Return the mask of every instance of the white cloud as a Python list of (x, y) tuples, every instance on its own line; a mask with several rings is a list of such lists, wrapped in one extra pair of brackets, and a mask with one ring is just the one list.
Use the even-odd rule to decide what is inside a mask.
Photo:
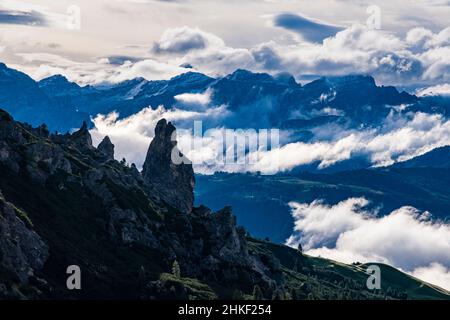
[(427, 67), (425, 71), (422, 76), (423, 79), (428, 80), (438, 80), (447, 82), (450, 81), (450, 59), (447, 58), (450, 56), (450, 46), (441, 47), (433, 48), (421, 54), (420, 58)]
[(355, 156), (363, 156), (368, 158), (374, 166), (386, 166), (398, 161), (404, 161), (432, 150), (441, 146), (450, 145), (450, 121), (439, 115), (433, 115), (421, 113), (415, 113), (409, 120), (402, 118), (387, 118), (383, 127), (371, 130), (334, 132), (333, 135), (337, 136), (337, 140), (327, 141), (321, 141), (308, 143), (302, 142), (289, 143), (277, 149), (268, 151), (262, 154), (259, 161), (251, 167), (253, 171), (272, 172), (289, 170), (297, 166), (319, 161), (319, 167), (324, 168)]
[(155, 42), (153, 49), (156, 53), (185, 54), (191, 51), (204, 49), (225, 47), (224, 41), (215, 35), (203, 31), (198, 28), (190, 28), (184, 25), (184, 27), (168, 29), (163, 33), (159, 41)]
[(324, 257), (348, 263), (357, 262), (377, 262), (386, 263), (433, 283), (449, 289), (449, 273), (447, 269), (450, 265), (450, 225), (443, 222), (429, 220), (428, 212), (420, 212), (411, 207), (402, 207), (385, 216), (377, 216), (377, 212), (366, 209), (368, 202), (363, 198), (351, 198), (332, 206), (316, 201), (309, 204), (291, 203), (292, 215), (295, 221), (294, 234), (285, 242), (291, 246), (297, 246), (300, 241), (306, 252), (311, 255)]
[(177, 106), (180, 106), (184, 108), (182, 109), (204, 109), (208, 106), (211, 101), (211, 90), (208, 89), (208, 90), (202, 93), (185, 93), (174, 96), (174, 97), (177, 102)]
[(416, 94), (418, 96), (439, 96), (437, 95), (446, 96), (450, 96), (450, 84), (445, 83), (447, 84), (438, 85), (425, 88), (419, 90)]
[(417, 81), (423, 72), (420, 59), (411, 52), (406, 49), (406, 45), (403, 40), (387, 32), (370, 29), (363, 25), (353, 25), (326, 39), (321, 44), (311, 44), (299, 43), (287, 46), (283, 46), (272, 41), (254, 48), (252, 51), (258, 63), (265, 68), (286, 70), (298, 76), (304, 74), (329, 75), (340, 75), (352, 73), (369, 73), (374, 75), (379, 82), (395, 84), (407, 81)]
[(441, 287), (450, 291), (450, 268), (446, 267), (441, 264), (437, 263), (431, 263), (429, 266), (421, 267), (414, 270), (411, 274), (416, 277), (425, 281), (441, 286)]
[(341, 75), (353, 73), (368, 73), (374, 75), (379, 84), (421, 84), (428, 86), (446, 83), (450, 78), (449, 46), (450, 28), (446, 28), (436, 34), (425, 28), (413, 28), (404, 38), (386, 31), (369, 29), (365, 25), (353, 24), (318, 43), (310, 43), (297, 40), (286, 42), (273, 40), (246, 47), (234, 47), (227, 45), (223, 39), (209, 32), (204, 31), (199, 28), (180, 27), (167, 29), (153, 47), (153, 56), (146, 52), (135, 55), (137, 61), (126, 61), (123, 65), (109, 64), (107, 59), (101, 59), (79, 62), (53, 54), (30, 52), (18, 52), (13, 56), (23, 58), (15, 63), (22, 66), (21, 70), (29, 70), (35, 78), (56, 73), (62, 73), (70, 79), (82, 84), (90, 83), (115, 82), (136, 77), (143, 77), (149, 80), (164, 79), (188, 71), (179, 65), (192, 65), (196, 71), (215, 76), (219, 76), (230, 73), (240, 68), (261, 72), (277, 73), (281, 71), (288, 71), (300, 79), (304, 75)]
[(418, 48), (427, 49), (432, 47), (445, 46), (450, 45), (450, 27), (445, 28), (438, 33), (434, 33), (430, 30), (423, 27), (412, 28), (407, 34), (406, 37), (406, 43), (411, 46)]
[(114, 70), (110, 77), (105, 80), (114, 83), (135, 78), (138, 77), (142, 77), (148, 80), (154, 80), (169, 79), (175, 76), (188, 71), (187, 69), (169, 64), (168, 63), (160, 62), (150, 59), (145, 60), (136, 62), (137, 63), (126, 63)]
[(151, 59), (147, 59), (135, 62), (126, 61), (121, 65), (110, 64), (108, 58), (99, 59), (94, 62), (79, 62), (68, 59), (55, 54), (41, 53), (21, 53), (16, 55), (20, 57), (26, 62), (38, 66), (35, 68), (26, 68), (23, 72), (29, 72), (31, 77), (38, 80), (57, 74), (63, 75), (68, 79), (81, 85), (107, 83), (115, 83), (140, 77), (150, 80), (166, 80), (191, 70), (165, 62), (161, 62)]

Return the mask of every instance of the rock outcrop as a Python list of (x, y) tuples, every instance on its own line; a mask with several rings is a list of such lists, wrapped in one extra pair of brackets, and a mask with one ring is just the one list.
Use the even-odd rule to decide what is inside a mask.
[(70, 136), (70, 140), (78, 147), (80, 151), (90, 150), (94, 149), (93, 145), (92, 144), (92, 138), (90, 134), (88, 129), (87, 124), (84, 120), (81, 127), (81, 128)]
[(7, 296), (7, 291), (11, 290), (11, 282), (13, 281), (21, 285), (27, 285), (30, 277), (34, 276), (35, 271), (39, 271), (43, 266), (49, 255), (48, 247), (41, 238), (32, 228), (32, 223), (26, 213), (6, 201), (0, 191), (0, 274), (4, 275), (6, 272), (10, 275), (9, 279), (2, 279), (0, 276), (0, 287), (5, 288), (0, 290), (0, 299), (2, 294)]
[(98, 144), (97, 150), (105, 156), (106, 160), (113, 160), (114, 158), (114, 146), (108, 136), (105, 136), (104, 138), (99, 145)]
[(144, 180), (148, 185), (151, 193), (157, 194), (160, 198), (173, 207), (183, 212), (190, 213), (192, 210), (194, 198), (193, 192), (195, 181), (192, 165), (188, 159), (178, 150), (175, 137), (176, 133), (175, 127), (162, 118), (157, 124), (155, 130), (155, 136), (152, 141), (148, 150), (142, 173)]

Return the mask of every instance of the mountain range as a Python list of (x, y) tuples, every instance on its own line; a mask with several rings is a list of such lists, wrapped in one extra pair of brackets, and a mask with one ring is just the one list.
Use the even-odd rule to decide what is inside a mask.
[(421, 97), (398, 91), (394, 86), (377, 86), (372, 76), (358, 75), (320, 78), (302, 86), (290, 74), (282, 74), (274, 76), (238, 69), (234, 73), (218, 78), (213, 78), (200, 73), (188, 72), (167, 80), (149, 81), (142, 78), (137, 78), (114, 84), (79, 86), (59, 74), (36, 82), (25, 74), (0, 64), (0, 106), (9, 112), (17, 119), (37, 126), (45, 122), (51, 131), (57, 130), (63, 132), (79, 127), (80, 119), (90, 123), (90, 118), (99, 114), (107, 114), (116, 110), (122, 118), (136, 113), (146, 107), (185, 108), (177, 98), (181, 94), (210, 94), (208, 105), (213, 106), (224, 105), (234, 115), (222, 124), (232, 128), (259, 128), (276, 127), (293, 129), (302, 132), (322, 124), (331, 123), (344, 123), (353, 128), (357, 128), (375, 126), (386, 117), (393, 108), (403, 105), (402, 112), (419, 111), (449, 115), (450, 107), (445, 99), (441, 100), (428, 97)]

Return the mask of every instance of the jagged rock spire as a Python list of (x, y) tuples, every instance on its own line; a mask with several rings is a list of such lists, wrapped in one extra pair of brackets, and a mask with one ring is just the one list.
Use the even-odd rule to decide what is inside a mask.
[(72, 134), (71, 136), (71, 140), (81, 149), (87, 148), (88, 149), (94, 149), (93, 145), (92, 144), (92, 138), (89, 132), (86, 121), (83, 121), (83, 123), (80, 129)]
[(188, 163), (177, 164), (172, 161), (172, 152), (177, 153), (178, 159), (184, 157), (179, 151), (176, 146), (177, 144), (176, 140), (171, 138), (175, 135), (175, 127), (162, 118), (157, 124), (155, 130), (155, 136), (151, 143), (143, 166), (143, 170), (142, 174), (145, 182), (150, 186), (150, 192), (156, 193), (159, 197), (173, 207), (183, 212), (191, 212), (192, 210), (194, 197), (193, 190), (195, 182), (192, 164)]
[(104, 138), (99, 145), (98, 144), (97, 150), (104, 155), (107, 160), (113, 160), (114, 158), (114, 144), (113, 144), (108, 136), (105, 136)]

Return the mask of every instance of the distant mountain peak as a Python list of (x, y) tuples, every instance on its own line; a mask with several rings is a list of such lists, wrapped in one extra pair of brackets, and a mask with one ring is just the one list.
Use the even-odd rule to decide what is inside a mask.
[(41, 80), (43, 82), (51, 80), (56, 81), (56, 80), (60, 81), (64, 81), (69, 82), (67, 78), (64, 76), (60, 74), (55, 74), (57, 75), (53, 75), (45, 78)]
[(202, 73), (192, 71), (188, 71), (188, 72), (183, 73), (174, 77), (170, 79), (170, 82), (184, 82), (189, 81), (193, 82), (207, 80), (211, 79), (212, 81), (212, 78)]
[(273, 82), (274, 78), (270, 75), (266, 73), (254, 73), (248, 70), (242, 69), (238, 69), (231, 74), (225, 77), (231, 80), (240, 81), (245, 81), (264, 82)]
[(351, 75), (325, 77), (321, 79), (325, 80), (324, 81), (329, 83), (335, 86), (341, 87), (344, 86), (361, 86), (363, 85), (369, 87), (376, 87), (376, 83), (374, 78), (373, 77), (369, 75), (359, 74), (350, 74)]
[(450, 168), (450, 145), (439, 147), (428, 152), (408, 160), (401, 162), (395, 163), (390, 167), (397, 168), (414, 168), (429, 167)]
[(281, 72), (274, 76), (274, 80), (275, 78), (277, 82), (283, 83), (289, 85), (299, 85), (301, 84), (297, 83), (293, 75), (287, 72)]

